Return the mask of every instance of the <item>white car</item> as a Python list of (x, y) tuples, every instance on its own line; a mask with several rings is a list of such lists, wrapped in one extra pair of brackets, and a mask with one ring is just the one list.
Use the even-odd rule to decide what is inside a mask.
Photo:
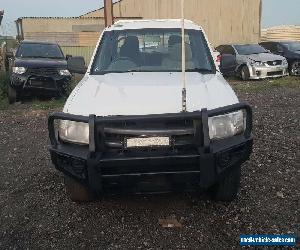
[(273, 54), (258, 44), (246, 44), (242, 45), (221, 45), (216, 49), (221, 53), (222, 59), (221, 72), (225, 75), (235, 75), (240, 76), (242, 80), (246, 81), (251, 79), (252, 80), (256, 80), (268, 78), (272, 78), (288, 76), (288, 63), (286, 59), (282, 56)]
[[(104, 30), (102, 34), (90, 64), (86, 72), (83, 58), (71, 57), (68, 61), (69, 70), (76, 73), (85, 72), (85, 76), (69, 96), (62, 113), (55, 113), (49, 117), (49, 132), (51, 144), (50, 150), (52, 161), (58, 170), (65, 174), (67, 190), (72, 200), (85, 201), (109, 193), (123, 191), (136, 193), (143, 192), (162, 192), (178, 190), (207, 189), (215, 199), (228, 201), (235, 198), (239, 189), (241, 165), (249, 158), (252, 148), (252, 116), (251, 109), (246, 103), (240, 103), (235, 93), (217, 69), (204, 30), (189, 20), (185, 22), (186, 76), (186, 113), (183, 107), (183, 102), (181, 24), (181, 20), (135, 20), (133, 21), (119, 21)], [(58, 120), (58, 129), (54, 126)]]

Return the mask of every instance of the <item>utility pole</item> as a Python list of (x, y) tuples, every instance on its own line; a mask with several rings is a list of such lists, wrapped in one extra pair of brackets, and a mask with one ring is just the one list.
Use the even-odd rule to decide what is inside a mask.
[(104, 0), (104, 11), (105, 25), (106, 27), (111, 26), (114, 22), (113, 9), (113, 5), (112, 0)]

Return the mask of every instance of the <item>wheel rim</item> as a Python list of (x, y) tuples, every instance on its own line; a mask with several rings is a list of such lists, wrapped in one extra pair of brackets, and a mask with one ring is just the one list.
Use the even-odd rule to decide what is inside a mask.
[(242, 80), (245, 80), (245, 73), (244, 69), (242, 69), (241, 74)]

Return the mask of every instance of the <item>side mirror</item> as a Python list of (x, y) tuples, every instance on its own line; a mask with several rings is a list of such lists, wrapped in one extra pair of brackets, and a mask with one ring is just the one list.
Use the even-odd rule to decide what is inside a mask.
[(68, 60), (68, 59), (72, 57), (72, 55), (68, 55), (67, 53), (66, 58), (67, 62)]
[(71, 57), (67, 59), (68, 69), (71, 73), (85, 74), (87, 69), (86, 64), (85, 66), (85, 61), (83, 57)]

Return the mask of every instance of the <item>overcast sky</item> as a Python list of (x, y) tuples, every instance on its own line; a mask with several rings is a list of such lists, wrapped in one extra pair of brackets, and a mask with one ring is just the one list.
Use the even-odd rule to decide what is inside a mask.
[[(98, 8), (103, 5), (103, 0), (0, 0), (0, 10), (5, 9), (5, 16), (0, 31), (11, 34), (15, 32), (15, 25), (13, 21), (22, 16), (78, 16), (84, 13)], [(263, 11), (262, 22), (263, 28), (283, 24), (296, 24), (300, 25), (300, 0), (263, 0)]]

